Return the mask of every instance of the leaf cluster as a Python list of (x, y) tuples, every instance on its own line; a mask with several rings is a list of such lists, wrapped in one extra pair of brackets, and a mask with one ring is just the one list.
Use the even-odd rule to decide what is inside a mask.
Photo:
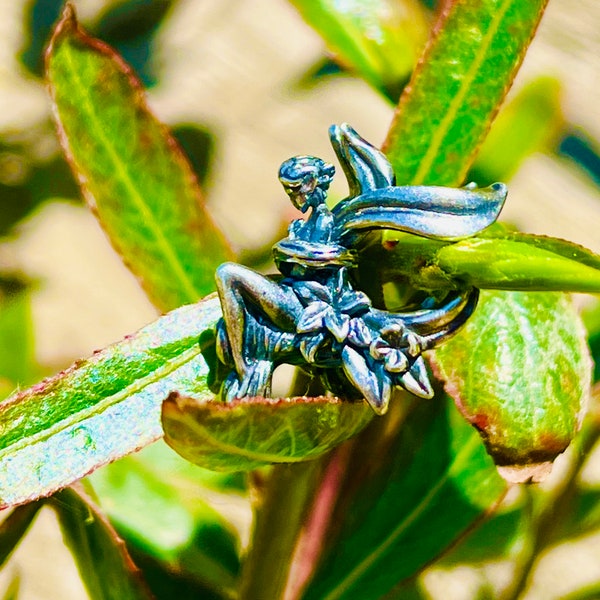
[[(221, 313), (212, 278), (217, 265), (236, 257), (223, 232), (216, 227), (204, 203), (197, 174), (174, 137), (149, 109), (140, 81), (122, 55), (81, 28), (71, 5), (65, 6), (46, 52), (45, 70), (61, 146), (83, 194), (117, 251), (164, 316), (140, 331), (32, 387), (10, 394), (14, 385), (32, 383), (38, 376), (33, 359), (28, 297), (23, 291), (3, 299), (0, 315), (0, 390), (7, 397), (0, 405), (0, 505), (16, 506), (0, 527), (0, 563), (5, 561), (43, 506), (55, 510), (91, 598), (271, 598), (318, 599), (427, 597), (415, 577), (485, 518), (505, 495), (507, 481), (539, 480), (580, 429), (590, 390), (591, 367), (583, 328), (566, 292), (600, 293), (600, 258), (567, 241), (519, 233), (500, 224), (459, 243), (435, 242), (392, 231), (368, 238), (356, 278), (373, 299), (393, 310), (425, 292), (438, 294), (470, 284), (485, 290), (477, 312), (462, 332), (432, 356), (432, 367), (441, 382), (432, 401), (418, 401), (398, 392), (388, 416), (376, 419), (365, 404), (327, 396), (299, 376), (289, 399), (244, 398), (229, 404), (216, 403), (211, 387), (215, 358), (213, 329)], [(546, 0), (449, 1), (433, 16), (417, 1), (404, 0), (405, 13), (386, 0), (343, 5), (332, 0), (292, 1), (298, 12), (321, 34), (342, 69), (359, 76), (387, 98), (397, 98), (406, 83), (384, 146), (400, 184), (461, 185), (470, 173), (490, 180), (511, 175), (527, 154), (553, 143), (564, 126), (554, 80), (542, 79), (530, 85), (505, 108), (487, 141), (482, 142), (511, 84), (545, 8)], [(598, 527), (597, 489), (584, 489), (578, 478), (584, 459), (600, 435), (595, 403), (561, 484), (509, 504), (445, 559), (449, 565), (499, 558), (502, 549), (515, 547), (515, 575), (506, 596), (516, 598), (524, 590), (539, 552), (587, 526)], [(96, 26), (105, 41), (148, 39), (169, 8), (165, 2), (124, 3)], [(240, 538), (227, 518), (206, 500), (213, 492), (246, 502), (250, 479), (258, 496), (251, 542), (242, 554)], [(174, 455), (161, 443), (132, 455), (164, 434), (168, 443), (193, 466)], [(132, 17), (137, 5), (153, 8), (145, 22)], [(34, 69), (36, 37), (24, 57)], [(531, 109), (543, 97), (545, 113)], [(16, 582), (5, 597), (16, 597)], [(424, 53), (416, 59), (431, 28)]]

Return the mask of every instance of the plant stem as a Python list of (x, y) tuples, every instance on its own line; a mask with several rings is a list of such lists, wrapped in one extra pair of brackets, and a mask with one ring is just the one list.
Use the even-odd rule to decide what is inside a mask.
[(343, 480), (346, 474), (351, 453), (353, 442), (349, 442), (338, 447), (332, 452), (316, 487), (309, 514), (306, 515), (305, 523), (295, 551), (286, 587), (285, 600), (300, 600), (304, 589), (312, 576), (324, 549), (324, 545)]
[(278, 600), (283, 597), (295, 549), (305, 518), (306, 513), (311, 504), (313, 494), (322, 472), (324, 458), (291, 465), (277, 465), (273, 467), (267, 484), (261, 506), (257, 509), (251, 547), (244, 563), (240, 595), (245, 600)]

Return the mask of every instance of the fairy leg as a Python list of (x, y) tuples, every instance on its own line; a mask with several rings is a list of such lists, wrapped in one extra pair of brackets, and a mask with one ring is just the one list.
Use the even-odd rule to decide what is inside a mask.
[(239, 376), (243, 378), (248, 370), (248, 362), (244, 354), (244, 334), (248, 312), (251, 307), (267, 318), (274, 326), (284, 331), (294, 331), (296, 322), (302, 310), (302, 306), (292, 289), (282, 285), (244, 266), (234, 263), (224, 263), (217, 269), (216, 276), (217, 289), (220, 298), (225, 325), (235, 366)]

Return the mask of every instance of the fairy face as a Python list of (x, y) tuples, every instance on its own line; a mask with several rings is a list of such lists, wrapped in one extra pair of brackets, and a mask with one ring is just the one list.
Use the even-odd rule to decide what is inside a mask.
[[(306, 212), (309, 207), (324, 201), (326, 192), (333, 178), (335, 170), (334, 166), (316, 157), (310, 156), (299, 156), (287, 160), (282, 165), (279, 171), (279, 178), (293, 205), (302, 212)], [(315, 194), (317, 189), (322, 190), (321, 194)]]

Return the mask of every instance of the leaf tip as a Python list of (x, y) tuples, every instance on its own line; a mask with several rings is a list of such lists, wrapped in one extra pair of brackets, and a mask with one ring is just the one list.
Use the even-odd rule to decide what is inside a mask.
[(163, 400), (161, 408), (161, 418), (163, 425), (163, 430), (165, 427), (165, 421), (178, 415), (184, 410), (182, 404), (187, 400), (176, 391), (171, 391), (167, 397)]
[(62, 11), (60, 18), (56, 24), (52, 38), (54, 39), (64, 32), (68, 32), (76, 30), (79, 26), (76, 11), (74, 6), (71, 2), (67, 2)]
[(46, 74), (49, 72), (49, 63), (58, 41), (61, 37), (67, 33), (77, 30), (79, 27), (75, 8), (72, 3), (67, 2), (64, 7), (60, 16), (52, 32), (52, 35), (44, 53), (45, 67)]
[(62, 12), (59, 24), (65, 23), (73, 26), (77, 25), (76, 11), (74, 5), (70, 2), (66, 2)]

